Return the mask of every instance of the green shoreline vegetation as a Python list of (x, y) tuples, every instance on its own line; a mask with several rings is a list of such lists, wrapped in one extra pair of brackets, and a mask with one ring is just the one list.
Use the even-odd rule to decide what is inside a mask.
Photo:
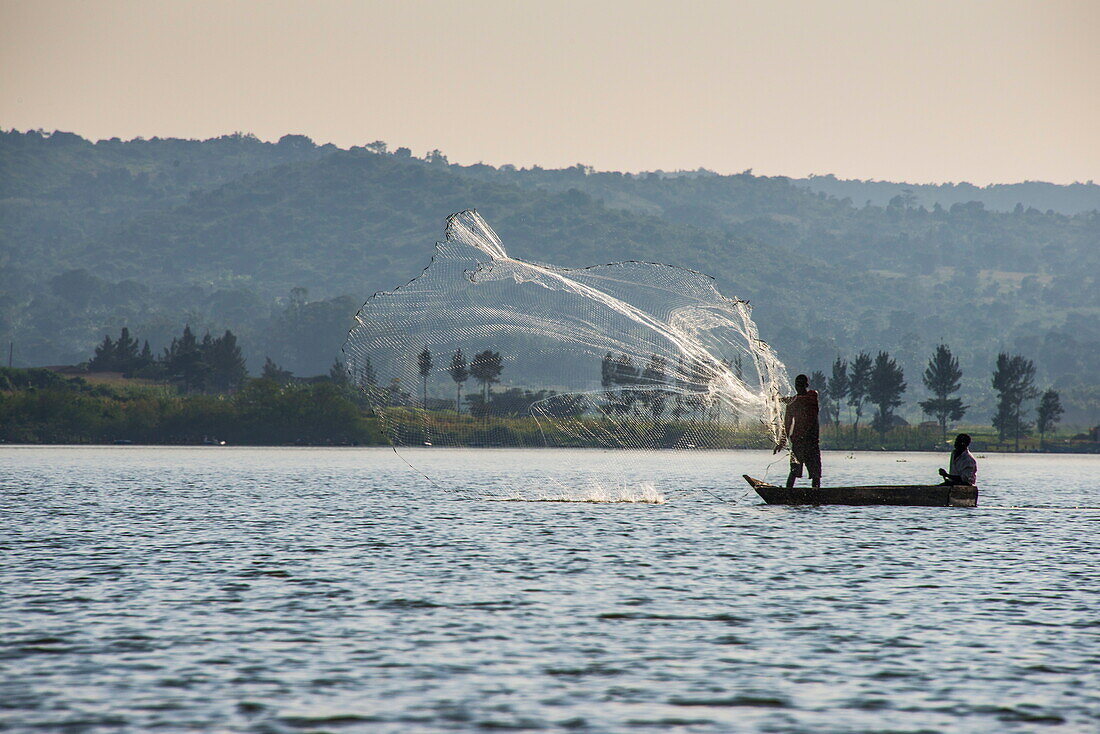
[[(196, 445), (217, 440), (233, 445), (389, 446), (384, 430), (359, 391), (329, 376), (281, 382), (273, 377), (248, 378), (234, 393), (184, 393), (175, 386), (110, 373), (70, 376), (46, 368), (0, 368), (0, 442), (11, 444), (85, 444)], [(530, 417), (477, 417), (451, 410), (432, 411), (437, 429), (430, 435), (405, 435), (407, 445), (461, 446), (478, 447), (584, 447), (553, 428)], [(864, 430), (854, 443), (850, 426), (822, 426), (822, 447), (827, 450), (947, 450), (937, 426), (899, 426), (881, 434)], [(726, 449), (767, 449), (759, 431), (750, 427), (713, 427), (701, 448)], [(1099, 453), (1096, 430), (1087, 435), (1064, 430), (1046, 435), (1042, 450), (1050, 452)], [(674, 448), (690, 422), (671, 420), (639, 423), (646, 445), (656, 448)], [(976, 452), (1013, 451), (1013, 442), (1001, 442), (994, 427), (963, 424), (956, 428), (972, 433)], [(1040, 451), (1039, 437), (1029, 437), (1020, 441), (1020, 451)]]
[[(491, 387), (501, 381), (506, 359), (489, 348), (467, 360), (461, 348), (452, 355), (433, 355), (427, 347), (414, 358), (421, 383), (414, 398), (396, 378), (382, 386), (369, 359), (362, 366), (357, 388), (342, 362), (335, 361), (328, 374), (300, 379), (268, 358), (259, 378), (250, 378), (235, 334), (198, 338), (188, 326), (158, 356), (123, 327), (117, 340), (106, 335), (87, 362), (66, 368), (0, 368), (0, 443), (89, 444), (127, 443), (157, 445), (388, 445), (391, 439), (403, 446), (506, 447), (764, 449), (772, 446), (761, 430), (749, 422), (733, 425), (718, 420), (719, 406), (706, 397), (717, 374), (699, 362), (672, 367), (653, 354), (644, 366), (629, 355), (607, 353), (599, 364), (603, 401), (596, 413), (587, 413), (577, 396), (561, 395), (553, 414), (564, 421), (533, 418), (532, 405), (555, 395), (550, 391)], [(929, 360), (921, 381), (931, 397), (918, 403), (925, 415), (936, 418), (913, 427), (894, 413), (907, 389), (904, 372), (887, 352), (860, 352), (850, 363), (838, 356), (829, 377), (817, 370), (809, 377), (821, 400), (821, 441), (823, 449), (936, 451), (950, 447), (949, 429), (970, 432), (975, 451), (1100, 452), (1100, 426), (1083, 433), (1056, 430), (1062, 411), (1057, 391), (1043, 391), (1030, 421), (1030, 402), (1039, 396), (1033, 363), (1019, 355), (1000, 354), (990, 383), (999, 398), (991, 426), (962, 423), (970, 408), (955, 397), (963, 373), (950, 349), (941, 343)], [(435, 398), (428, 392), (434, 364), (454, 384), (455, 400)], [(739, 357), (727, 364), (740, 380), (744, 369)], [(473, 378), (481, 387), (462, 398), (463, 386)]]

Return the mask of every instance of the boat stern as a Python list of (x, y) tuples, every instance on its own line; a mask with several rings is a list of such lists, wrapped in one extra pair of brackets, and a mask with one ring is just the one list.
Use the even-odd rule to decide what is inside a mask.
[(952, 486), (950, 490), (948, 505), (954, 507), (976, 507), (978, 498), (978, 487), (970, 485), (962, 485), (960, 486)]

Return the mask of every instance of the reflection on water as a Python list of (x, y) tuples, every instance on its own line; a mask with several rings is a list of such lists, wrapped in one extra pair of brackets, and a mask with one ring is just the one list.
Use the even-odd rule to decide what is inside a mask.
[[(1100, 569), (1096, 548), (1100, 516), (1097, 489), (1098, 457), (988, 455), (981, 463), (979, 508), (798, 508), (765, 506), (742, 485), (741, 473), (762, 474), (773, 456), (756, 452), (702, 452), (687, 462), (640, 454), (631, 466), (664, 502), (575, 502), (490, 502), (479, 499), (591, 460), (595, 451), (419, 451), (414, 463), (451, 492), (434, 487), (385, 450), (266, 449), (22, 448), (0, 448), (0, 729), (391, 732), (497, 729), (709, 731), (1035, 731), (1095, 731), (1100, 725)], [(943, 455), (825, 454), (826, 482), (838, 484), (932, 481)], [(781, 479), (786, 467), (777, 463), (767, 478)]]

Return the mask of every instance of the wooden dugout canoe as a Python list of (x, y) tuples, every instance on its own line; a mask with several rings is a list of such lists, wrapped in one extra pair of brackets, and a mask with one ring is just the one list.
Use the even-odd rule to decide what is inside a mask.
[(743, 474), (745, 479), (767, 504), (780, 505), (882, 505), (909, 506), (970, 507), (977, 506), (978, 490), (976, 486), (922, 485), (828, 487), (819, 488), (803, 487), (787, 488), (773, 485)]

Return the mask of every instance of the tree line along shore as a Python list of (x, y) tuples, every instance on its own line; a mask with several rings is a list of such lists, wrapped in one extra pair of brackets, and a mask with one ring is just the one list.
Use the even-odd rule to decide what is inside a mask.
[[(501, 382), (507, 360), (494, 350), (437, 355), (424, 348), (414, 365), (423, 382), (416, 397), (405, 391), (395, 377), (382, 386), (368, 359), (353, 385), (343, 364), (335, 362), (326, 376), (297, 377), (268, 358), (259, 377), (250, 377), (234, 334), (198, 337), (188, 328), (158, 355), (123, 328), (116, 340), (106, 336), (86, 363), (64, 368), (0, 368), (0, 442), (26, 444), (111, 444), (191, 445), (206, 443), (241, 445), (388, 445), (387, 431), (372, 406), (386, 406), (391, 432), (405, 445), (496, 446), (602, 446), (600, 442), (584, 441), (530, 417), (530, 405), (553, 395), (553, 391), (491, 387)], [(835, 359), (830, 376), (815, 370), (809, 380), (821, 397), (822, 448), (849, 450), (940, 450), (948, 445), (948, 429), (971, 432), (976, 451), (1100, 452), (1097, 427), (1083, 432), (1058, 429), (1061, 408), (1057, 391), (1036, 388), (1034, 363), (1019, 355), (1000, 354), (990, 383), (999, 398), (990, 424), (978, 423), (955, 393), (963, 373), (947, 345), (938, 346), (921, 378), (928, 397), (918, 403), (930, 421), (911, 426), (894, 414), (908, 388), (903, 371), (887, 352)], [(607, 444), (675, 448), (690, 429), (699, 448), (768, 448), (758, 428), (720, 422), (715, 408), (706, 404), (707, 371), (608, 353), (600, 364), (603, 401), (595, 414), (585, 414), (574, 402), (560, 402), (573, 420), (599, 422), (614, 414), (633, 418), (618, 422), (615, 431), (636, 433), (610, 439)], [(428, 387), (432, 374), (454, 381), (454, 399), (433, 398)], [(432, 414), (431, 436), (414, 427), (418, 421), (400, 416), (426, 410)], [(482, 389), (463, 398), (464, 383), (473, 379)], [(744, 374), (740, 358), (727, 363), (740, 379)]]

